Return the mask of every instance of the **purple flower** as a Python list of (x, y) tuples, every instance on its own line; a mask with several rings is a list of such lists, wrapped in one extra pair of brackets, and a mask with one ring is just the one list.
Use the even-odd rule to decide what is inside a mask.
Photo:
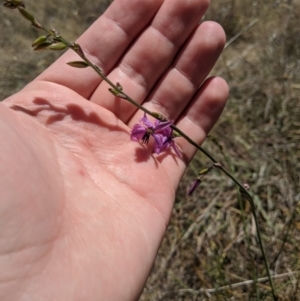
[(146, 114), (145, 114), (143, 118), (140, 120), (143, 124), (144, 125), (139, 124), (135, 124), (132, 130), (131, 135), (131, 139), (135, 141), (143, 140), (142, 141), (142, 143), (147, 144), (148, 144), (151, 135), (154, 137), (156, 143), (160, 143), (161, 141), (161, 134), (164, 129), (169, 128), (172, 123), (171, 121), (167, 121), (161, 122), (157, 121), (156, 120), (154, 124), (149, 120), (147, 119)]
[(159, 137), (160, 141), (154, 145), (154, 152), (158, 154), (164, 151), (167, 151), (170, 147), (173, 148), (178, 157), (182, 157), (180, 151), (173, 138), (173, 131), (170, 127), (163, 130), (163, 134), (162, 132)]
[(197, 188), (200, 184), (201, 183), (201, 179), (199, 179), (197, 178), (193, 183), (190, 188), (189, 188), (187, 192), (187, 196), (191, 196), (193, 193)]
[(175, 143), (173, 139), (173, 131), (171, 127), (173, 121), (161, 121), (157, 120), (153, 123), (147, 118), (145, 113), (144, 116), (140, 121), (144, 124), (135, 124), (131, 132), (131, 139), (135, 141), (141, 140), (146, 145), (149, 141), (151, 135), (154, 139), (154, 152), (158, 154), (169, 149), (171, 146), (179, 157), (181, 157), (181, 155), (178, 147)]

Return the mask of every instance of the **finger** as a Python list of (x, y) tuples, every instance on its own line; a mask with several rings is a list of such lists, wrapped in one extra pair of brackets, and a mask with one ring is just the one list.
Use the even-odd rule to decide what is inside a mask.
[[(206, 80), (196, 95), (193, 100), (180, 117), (176, 124), (176, 126), (186, 134), (200, 146), (218, 119), (226, 103), (227, 97), (228, 99), (229, 89), (227, 83), (222, 79), (217, 77), (213, 77)], [(184, 172), (187, 165), (191, 160), (196, 152), (196, 148), (189, 143), (183, 138), (181, 137), (174, 140), (182, 151), (183, 159), (179, 159), (178, 157), (167, 154), (168, 153), (163, 154), (158, 158), (161, 162), (168, 173), (175, 187), (177, 186)]]
[[(105, 74), (109, 73), (131, 43), (150, 21), (161, 5), (164, 0), (115, 0), (107, 10), (77, 41), (81, 46), (89, 59), (103, 70)], [(79, 69), (73, 68), (66, 64), (68, 61), (80, 60), (79, 56), (71, 50), (69, 50), (36, 79), (39, 80), (54, 82), (67, 87), (75, 91), (85, 98), (89, 98), (101, 81), (100, 77), (91, 68), (83, 69)]]
[(165, 77), (161, 79), (160, 83), (150, 96), (148, 102), (144, 105), (151, 111), (157, 111), (163, 114), (170, 120), (176, 120), (183, 110), (188, 104), (196, 92), (215, 64), (225, 45), (225, 34), (221, 26), (214, 22), (204, 22), (197, 29), (187, 45), (182, 51), (174, 65), (169, 70)]
[[(194, 0), (190, 1), (182, 0), (166, 0), (154, 18), (151, 24), (138, 38), (121, 60), (119, 66), (113, 70), (109, 77), (112, 82), (119, 82), (123, 87), (124, 91), (128, 93), (137, 103), (142, 103), (145, 99), (163, 73), (170, 65), (179, 50), (199, 23), (200, 20), (207, 8), (208, 4), (208, 0)], [(95, 92), (91, 98), (91, 100), (112, 111), (125, 122), (129, 119), (136, 109), (130, 104), (121, 99), (116, 98), (107, 92), (108, 85), (103, 82)]]
[[(151, 111), (162, 113), (168, 120), (176, 120), (193, 97), (201, 84), (207, 76), (216, 62), (220, 54), (224, 47), (225, 41), (225, 35), (223, 29), (216, 22), (204, 22), (197, 28), (177, 58), (175, 62), (168, 70), (165, 75), (160, 81), (153, 92), (152, 92), (144, 106)], [(131, 127), (141, 118), (141, 112), (137, 112), (128, 125)]]

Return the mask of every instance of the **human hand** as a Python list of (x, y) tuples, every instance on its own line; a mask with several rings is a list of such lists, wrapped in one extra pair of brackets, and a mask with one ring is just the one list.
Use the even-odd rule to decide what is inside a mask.
[[(130, 141), (130, 129), (144, 114), (130, 104), (108, 92), (108, 86), (90, 69), (73, 69), (65, 63), (79, 58), (74, 52), (68, 51), (49, 68), (21, 91), (4, 101), (0, 107), (1, 154), (0, 207), (0, 300), (136, 300), (142, 290), (165, 232), (171, 214), (176, 189), (188, 162), (192, 159), (195, 149), (182, 138), (175, 138), (184, 155), (180, 159), (172, 151), (168, 154), (152, 155), (149, 146)], [(228, 87), (221, 78), (205, 79), (216, 61), (224, 46), (225, 36), (220, 26), (212, 22), (198, 23), (208, 6), (208, 0), (179, 1), (167, 0), (115, 0), (109, 8), (77, 41), (91, 60), (100, 67), (112, 82), (120, 82), (126, 93), (152, 111), (162, 113), (195, 141), (201, 144), (221, 113), (228, 95)]]

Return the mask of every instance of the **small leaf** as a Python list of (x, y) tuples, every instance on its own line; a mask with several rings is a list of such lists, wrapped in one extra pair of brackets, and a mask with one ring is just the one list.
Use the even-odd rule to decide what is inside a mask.
[(70, 61), (72, 62), (68, 62), (67, 64), (73, 67), (78, 68), (85, 68), (90, 66), (84, 61)]
[(118, 91), (112, 88), (107, 89), (114, 95), (117, 96), (120, 94)]
[(123, 88), (119, 82), (117, 82), (116, 85), (117, 89), (118, 87), (122, 92)]
[(121, 93), (115, 89), (111, 88), (107, 89), (115, 96), (121, 98), (126, 99), (126, 95), (125, 95)]

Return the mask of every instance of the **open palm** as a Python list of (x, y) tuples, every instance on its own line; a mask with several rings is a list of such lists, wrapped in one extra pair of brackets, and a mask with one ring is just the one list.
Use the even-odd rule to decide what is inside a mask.
[[(169, 221), (176, 189), (187, 164), (196, 150), (182, 138), (175, 139), (184, 154), (180, 159), (173, 151), (156, 156), (152, 154), (150, 147), (130, 140), (130, 129), (144, 114), (122, 99), (115, 98), (108, 90), (108, 86), (90, 69), (75, 69), (65, 64), (70, 61), (79, 59), (75, 53), (68, 51), (48, 69), (21, 91), (4, 101), (0, 108), (1, 151), (0, 210), (0, 300), (136, 300), (141, 293)], [(103, 70), (113, 82), (120, 82), (126, 93), (150, 110), (163, 114), (198, 143), (202, 142), (218, 118), (224, 106), (228, 93), (227, 84), (220, 78), (205, 79), (216, 61), (224, 46), (225, 38), (220, 26), (212, 22), (198, 23), (208, 6), (208, 0), (116, 0), (109, 8), (78, 41), (89, 58)]]

